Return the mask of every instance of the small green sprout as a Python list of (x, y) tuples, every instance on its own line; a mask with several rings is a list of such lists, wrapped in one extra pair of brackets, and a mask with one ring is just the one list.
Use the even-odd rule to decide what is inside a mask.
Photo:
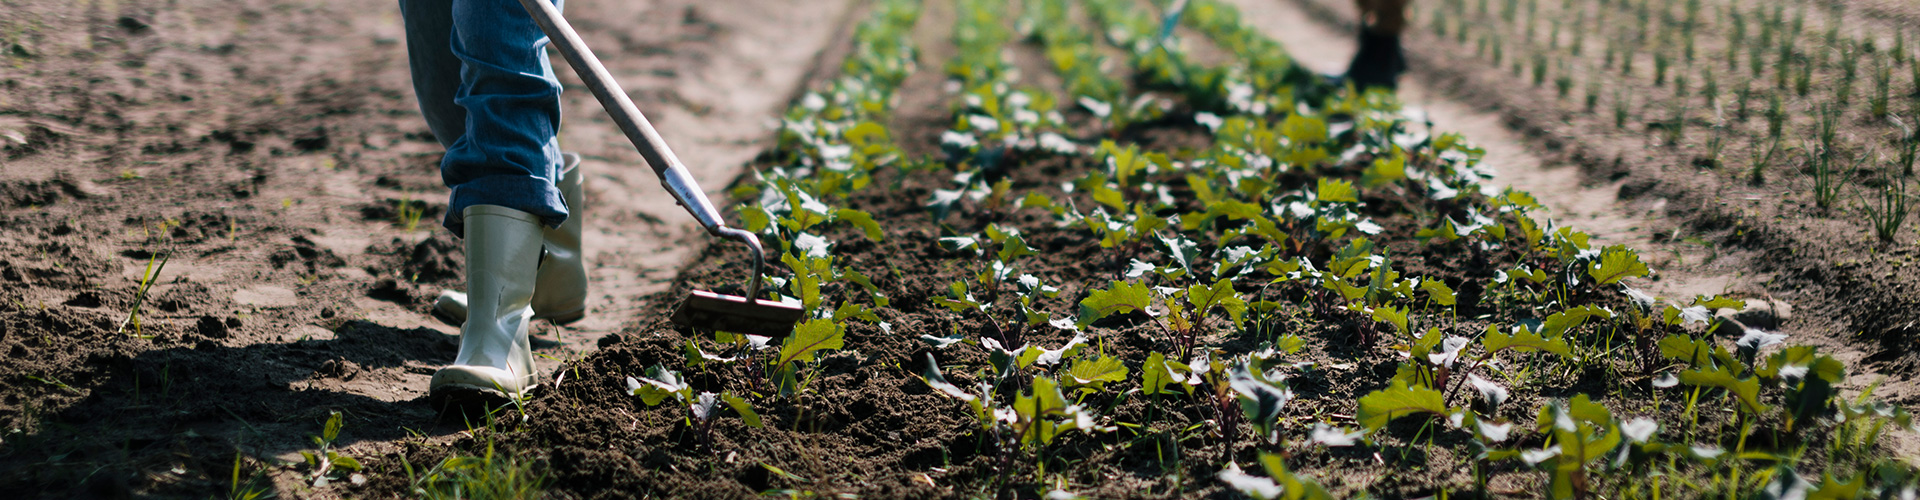
[(330, 411), (321, 435), (310, 437), (318, 449), (314, 451), (300, 451), (314, 488), (326, 487), (331, 481), (350, 479), (357, 484), (366, 481), (359, 473), (363, 468), (357, 460), (333, 450), (343, 425), (343, 415), (338, 411)]

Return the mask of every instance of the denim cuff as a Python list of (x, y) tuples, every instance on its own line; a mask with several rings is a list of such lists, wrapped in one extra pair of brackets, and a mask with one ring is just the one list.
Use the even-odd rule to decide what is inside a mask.
[(548, 179), (530, 176), (494, 175), (472, 179), (453, 187), (448, 209), (443, 220), (443, 225), (457, 236), (464, 236), (463, 212), (470, 205), (497, 205), (529, 213), (539, 218), (546, 227), (557, 228), (569, 217), (569, 211), (560, 190)]

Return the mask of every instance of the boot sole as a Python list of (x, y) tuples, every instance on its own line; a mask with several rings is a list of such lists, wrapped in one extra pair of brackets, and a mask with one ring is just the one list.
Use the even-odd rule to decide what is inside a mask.
[[(534, 320), (545, 320), (559, 326), (565, 326), (583, 320), (587, 311), (583, 307), (572, 312), (544, 315), (536, 314), (530, 318)], [(446, 313), (437, 308), (430, 308), (430, 314), (436, 319), (449, 326), (460, 327), (463, 320)]]
[(433, 388), (430, 392), (428, 402), (435, 411), (441, 423), (450, 424), (461, 424), (470, 426), (486, 424), (492, 412), (497, 409), (512, 406), (512, 401), (497, 389), (456, 384)]

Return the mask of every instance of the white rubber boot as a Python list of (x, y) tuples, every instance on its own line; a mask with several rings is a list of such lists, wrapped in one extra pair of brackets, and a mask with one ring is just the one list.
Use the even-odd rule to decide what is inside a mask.
[[(583, 210), (582, 173), (579, 167), (580, 157), (575, 153), (563, 153), (565, 168), (557, 185), (560, 190), (570, 212), (568, 218), (559, 228), (542, 228), (546, 254), (540, 263), (532, 303), (533, 317), (564, 325), (580, 320), (585, 316), (588, 280), (582, 257)], [(468, 314), (467, 295), (459, 291), (443, 290), (434, 303), (436, 312), (456, 322), (464, 322)]]
[(467, 285), (470, 308), (467, 321), (462, 325), (459, 353), (453, 363), (437, 371), (431, 380), (429, 399), (433, 406), (443, 410), (452, 405), (466, 407), (477, 400), (519, 396), (530, 386), (534, 368), (534, 359), (528, 336), (529, 311), (542, 247), (541, 220), (532, 214), (500, 206), (476, 205), (464, 210)]

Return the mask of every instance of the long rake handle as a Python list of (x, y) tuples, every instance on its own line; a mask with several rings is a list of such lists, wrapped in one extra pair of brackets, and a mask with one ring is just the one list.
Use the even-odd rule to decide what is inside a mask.
[(764, 251), (757, 237), (750, 232), (726, 226), (722, 216), (700, 188), (691, 174), (611, 75), (564, 18), (556, 6), (548, 0), (519, 0), (535, 21), (649, 165), (655, 171), (670, 194), (713, 236), (738, 240), (750, 246), (754, 262), (753, 273), (748, 284), (748, 300), (757, 300), (764, 260)]

